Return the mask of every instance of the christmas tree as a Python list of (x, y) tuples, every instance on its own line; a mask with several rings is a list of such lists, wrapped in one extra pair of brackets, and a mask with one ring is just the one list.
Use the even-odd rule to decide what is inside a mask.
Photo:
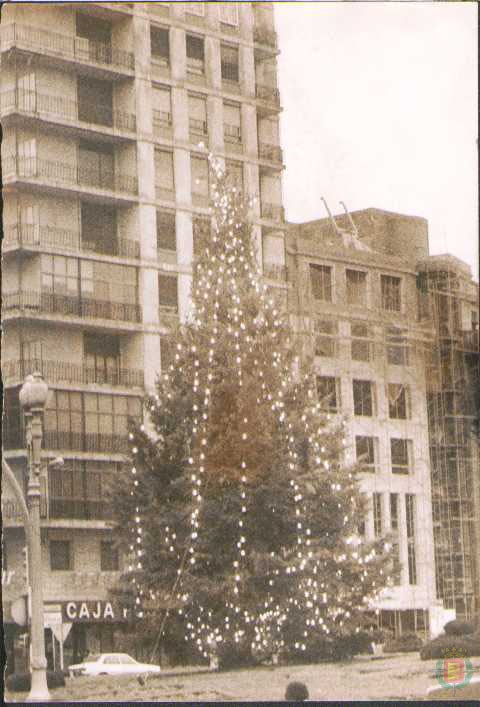
[(358, 536), (365, 512), (365, 499), (358, 489), (357, 472), (346, 460), (343, 427), (334, 424), (317, 398), (311, 374), (304, 372), (293, 354), (295, 345), (286, 317), (262, 281), (249, 222), (249, 206), (211, 157), (212, 222), (198, 234), (192, 286), (193, 315), (173, 334), (175, 360), (159, 377), (156, 394), (146, 399), (146, 425), (131, 428), (132, 462), (129, 477), (116, 485), (115, 498), (119, 535), (130, 558), (126, 574), (138, 620), (159, 626), (161, 611), (167, 609), (184, 635), (206, 657), (214, 646), (240, 648), (248, 653), (304, 652), (319, 637), (355, 630), (363, 609), (388, 583), (389, 558), (384, 540), (369, 545)]

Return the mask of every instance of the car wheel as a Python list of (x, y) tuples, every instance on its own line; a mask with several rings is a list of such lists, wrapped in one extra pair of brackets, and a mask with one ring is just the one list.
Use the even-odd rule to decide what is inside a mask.
[(106, 676), (109, 674), (105, 672), (102, 672), (98, 674), (101, 676)]

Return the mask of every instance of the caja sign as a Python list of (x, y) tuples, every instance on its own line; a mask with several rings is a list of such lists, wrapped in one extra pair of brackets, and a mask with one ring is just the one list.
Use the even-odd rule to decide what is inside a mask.
[(62, 618), (64, 622), (102, 622), (102, 623), (128, 621), (128, 610), (115, 602), (107, 601), (85, 600), (87, 601), (70, 601), (62, 603)]

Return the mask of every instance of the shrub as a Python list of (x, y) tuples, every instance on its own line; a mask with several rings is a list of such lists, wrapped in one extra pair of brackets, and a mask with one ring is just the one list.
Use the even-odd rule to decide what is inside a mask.
[[(372, 632), (366, 631), (361, 631), (356, 633), (332, 636), (318, 635), (315, 640), (312, 640), (307, 650), (303, 651), (293, 646), (286, 647), (282, 652), (282, 662), (293, 664), (303, 664), (311, 662), (314, 663), (324, 661), (340, 661), (349, 660), (359, 653), (367, 653), (374, 638), (372, 638)], [(377, 633), (375, 637), (380, 637)]]
[(422, 639), (413, 632), (403, 634), (397, 638), (392, 638), (385, 643), (384, 648), (384, 652), (388, 653), (399, 652), (411, 652), (420, 650), (423, 645)]
[[(6, 678), (6, 688), (12, 692), (25, 692), (30, 690), (31, 684), (31, 673), (13, 673)], [(59, 672), (47, 671), (47, 685), (49, 689), (52, 689), (65, 686), (65, 677), (63, 672)]]
[(464, 657), (480, 656), (480, 637), (472, 636), (466, 636), (446, 635), (444, 634), (429, 642), (422, 647), (420, 651), (420, 656), (422, 660), (443, 658), (450, 654), (455, 654)]
[(285, 698), (286, 701), (303, 701), (308, 700), (309, 696), (308, 690), (305, 684), (301, 682), (295, 681), (288, 684), (286, 689)]
[(233, 669), (250, 667), (256, 664), (257, 662), (252, 654), (251, 648), (248, 642), (238, 643), (224, 641), (224, 642), (217, 644), (218, 668), (220, 671)]
[(472, 623), (459, 621), (460, 620), (453, 620), (448, 622), (444, 627), (445, 634), (455, 636), (460, 636), (473, 634), (475, 631), (475, 627)]

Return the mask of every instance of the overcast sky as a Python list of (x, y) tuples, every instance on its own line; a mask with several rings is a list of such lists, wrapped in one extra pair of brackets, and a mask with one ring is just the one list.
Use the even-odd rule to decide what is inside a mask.
[(373, 207), (426, 217), (429, 222), (431, 254), (449, 252), (469, 263), (478, 278), (477, 93), (477, 4), (472, 2), (292, 2), (275, 4), (276, 24), (280, 44), (279, 79), (282, 100), (281, 131), (285, 155), (284, 193), (287, 219), (297, 222), (327, 216), (319, 197), (324, 196), (335, 214), (343, 211), (337, 202), (343, 199), (350, 210)]

